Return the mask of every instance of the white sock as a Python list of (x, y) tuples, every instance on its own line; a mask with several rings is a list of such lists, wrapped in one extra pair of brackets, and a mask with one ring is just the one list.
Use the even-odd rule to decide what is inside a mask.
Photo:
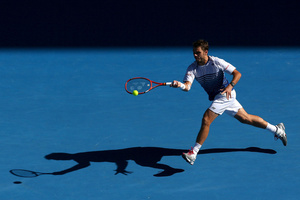
[(269, 123), (268, 124), (266, 128), (268, 130), (274, 134), (275, 136), (277, 129), (277, 127)]
[(198, 154), (199, 151), (202, 146), (202, 145), (198, 143), (197, 142), (193, 148), (193, 152), (196, 154)]

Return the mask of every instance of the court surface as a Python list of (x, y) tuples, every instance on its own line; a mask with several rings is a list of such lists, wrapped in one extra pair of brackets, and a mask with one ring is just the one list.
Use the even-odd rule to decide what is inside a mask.
[[(238, 99), (248, 113), (258, 115), (273, 124), (285, 123), (289, 143), (285, 148), (280, 141), (274, 141), (272, 134), (264, 130), (241, 124), (236, 120), (224, 114), (213, 122), (210, 133), (193, 167), (180, 158), (181, 153), (194, 145), (195, 138), (200, 126), (202, 115), (210, 103), (206, 94), (199, 84), (195, 81), (190, 92), (186, 93), (178, 89), (163, 87), (157, 88), (146, 94), (135, 97), (124, 92), (124, 84), (130, 77), (143, 76), (159, 82), (178, 80), (182, 80), (187, 66), (194, 61), (191, 48), (135, 48), (111, 49), (0, 49), (0, 92), (1, 145), (0, 158), (0, 200), (52, 200), (71, 199), (86, 200), (107, 199), (111, 200), (130, 199), (134, 200), (149, 199), (159, 200), (206, 199), (298, 199), (300, 194), (300, 138), (299, 134), (300, 48), (217, 48), (211, 47), (209, 54), (222, 58), (234, 65), (243, 75), (236, 87)], [(11, 169), (23, 169), (41, 172), (57, 172), (57, 175), (42, 175), (32, 178), (24, 178), (15, 176), (10, 173)]]

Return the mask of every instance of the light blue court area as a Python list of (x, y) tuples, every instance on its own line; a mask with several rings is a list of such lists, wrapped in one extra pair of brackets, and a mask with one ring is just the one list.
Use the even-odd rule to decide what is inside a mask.
[[(300, 194), (300, 138), (299, 134), (300, 48), (217, 48), (211, 47), (210, 54), (222, 58), (231, 63), (242, 73), (242, 78), (236, 87), (238, 99), (248, 113), (259, 115), (272, 124), (285, 123), (289, 143), (285, 148), (280, 141), (274, 141), (272, 134), (264, 130), (241, 124), (236, 120), (224, 114), (216, 119), (211, 126), (211, 131), (199, 154), (193, 167), (180, 158), (182, 153), (194, 145), (196, 135), (200, 127), (202, 115), (210, 103), (206, 94), (199, 84), (195, 81), (190, 92), (186, 93), (177, 88), (159, 87), (143, 95), (134, 96), (127, 93), (124, 88), (125, 82), (130, 78), (140, 76), (159, 82), (182, 80), (188, 65), (194, 60), (191, 48), (89, 49), (0, 49), (0, 134), (1, 140), (0, 163), (0, 200), (7, 200), (88, 200), (104, 199), (111, 200), (130, 199), (134, 200), (151, 199), (155, 200), (210, 199), (250, 200), (257, 199), (298, 199)], [(44, 174), (31, 178), (18, 177), (9, 172), (13, 169), (21, 169), (53, 174)]]

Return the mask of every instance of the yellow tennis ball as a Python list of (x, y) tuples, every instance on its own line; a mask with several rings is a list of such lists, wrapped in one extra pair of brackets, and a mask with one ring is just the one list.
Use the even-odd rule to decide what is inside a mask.
[(134, 90), (132, 94), (135, 96), (137, 96), (139, 94), (137, 90)]

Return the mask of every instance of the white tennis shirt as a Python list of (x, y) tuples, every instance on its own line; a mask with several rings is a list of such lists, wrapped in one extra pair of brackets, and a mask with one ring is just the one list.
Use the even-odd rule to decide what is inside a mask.
[(221, 92), (224, 88), (228, 86), (229, 82), (226, 78), (224, 72), (231, 74), (236, 69), (234, 66), (220, 58), (211, 56), (207, 56), (209, 57), (208, 61), (205, 65), (199, 66), (198, 65), (196, 61), (194, 62), (188, 67), (183, 82), (188, 81), (192, 83), (193, 83), (194, 79), (196, 79), (204, 89), (207, 93), (209, 95), (209, 99), (210, 101), (214, 100), (214, 97)]

